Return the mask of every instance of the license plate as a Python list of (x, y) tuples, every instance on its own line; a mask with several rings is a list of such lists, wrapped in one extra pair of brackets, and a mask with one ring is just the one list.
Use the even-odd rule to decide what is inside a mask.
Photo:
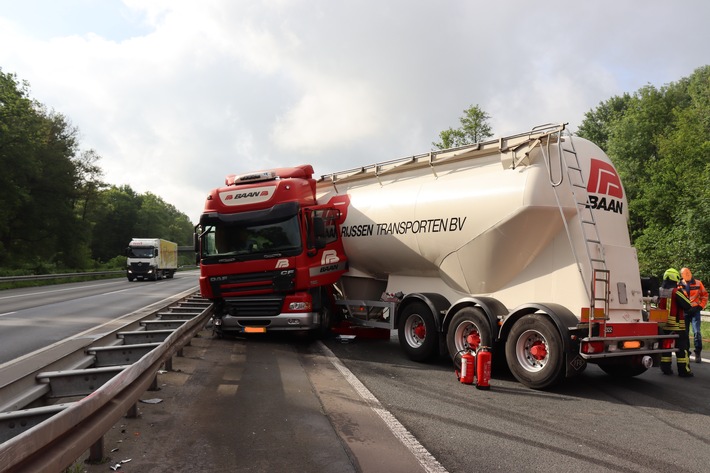
[(266, 333), (266, 328), (264, 327), (245, 327), (244, 330), (245, 333)]

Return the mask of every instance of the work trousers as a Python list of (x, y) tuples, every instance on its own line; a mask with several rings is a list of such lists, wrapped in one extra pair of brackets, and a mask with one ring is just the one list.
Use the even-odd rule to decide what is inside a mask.
[[(666, 334), (676, 334), (679, 336), (676, 340), (676, 362), (679, 376), (691, 374), (689, 354), (689, 340), (687, 335), (687, 331), (683, 330), (677, 331), (665, 331)], [(672, 373), (672, 352), (668, 352), (661, 355), (661, 361), (660, 365), (661, 369), (664, 373)]]
[(699, 306), (695, 306), (686, 313), (686, 335), (689, 340), (689, 333), (692, 324), (693, 335), (694, 339), (694, 347), (695, 351), (699, 354), (702, 350), (701, 318), (701, 309)]

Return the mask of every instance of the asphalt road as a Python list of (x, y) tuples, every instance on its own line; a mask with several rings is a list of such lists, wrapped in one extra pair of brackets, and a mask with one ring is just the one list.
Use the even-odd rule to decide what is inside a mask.
[[(331, 338), (323, 344), (303, 337), (267, 335), (233, 339), (215, 339), (207, 329), (173, 361), (174, 371), (159, 375), (160, 391), (145, 393), (143, 400), (160, 399), (158, 404), (140, 403), (138, 419), (125, 419), (106, 435), (106, 449), (113, 462), (130, 459), (119, 471), (163, 472), (202, 471), (391, 472), (468, 472), (489, 471), (688, 472), (707, 471), (710, 460), (710, 363), (692, 364), (696, 377), (689, 379), (661, 375), (657, 368), (629, 380), (614, 380), (592, 366), (583, 375), (548, 391), (529, 390), (518, 383), (504, 370), (494, 371), (490, 392), (457, 382), (450, 362), (446, 358), (430, 364), (413, 363), (404, 356), (396, 340), (370, 340), (358, 338), (347, 345)], [(77, 289), (69, 286), (0, 293), (0, 353), (30, 349), (96, 325), (107, 317), (116, 317), (195, 284), (197, 275), (159, 282), (131, 283), (117, 280), (102, 287)], [(90, 471), (108, 471), (109, 463), (86, 467)]]
[(89, 473), (102, 472), (124, 461), (119, 471), (149, 473), (194, 471), (204, 473), (231, 472), (302, 472), (333, 473), (362, 472), (417, 473), (426, 471), (417, 458), (370, 407), (321, 351), (322, 346), (303, 337), (281, 336), (253, 336), (235, 339), (215, 339), (206, 329), (183, 350), (183, 356), (173, 358), (173, 371), (159, 374), (159, 391), (146, 392), (138, 406), (139, 417), (121, 421), (105, 437), (104, 443), (109, 459), (105, 463), (84, 466)]
[(125, 278), (0, 291), (0, 364), (47, 346), (164, 299), (192, 288), (198, 290), (198, 271), (177, 272), (173, 278), (159, 281), (142, 281), (128, 282)]
[(710, 459), (710, 366), (707, 362), (691, 365), (696, 377), (689, 379), (662, 375), (657, 367), (635, 378), (623, 380), (614, 380), (592, 365), (582, 375), (548, 391), (535, 391), (519, 385), (505, 369), (494, 373), (489, 392), (458, 383), (448, 359), (428, 365), (411, 362), (403, 355), (396, 341), (375, 341), (361, 340), (351, 344), (327, 343), (334, 353), (449, 472), (496, 471), (534, 472), (541, 471), (695, 472), (709, 470)]
[[(323, 344), (300, 337), (267, 335), (233, 339), (213, 339), (206, 330), (173, 363), (176, 371), (159, 375), (161, 391), (145, 393), (144, 400), (160, 399), (159, 404), (139, 404), (140, 418), (126, 419), (106, 436), (112, 463), (130, 459), (120, 471), (162, 472), (166, 471), (305, 472), (485, 472), (489, 471), (686, 472), (706, 471), (710, 460), (710, 405), (710, 370), (708, 364), (694, 365), (695, 379), (662, 376), (656, 368), (634, 379), (617, 381), (592, 366), (580, 377), (549, 391), (536, 391), (521, 386), (507, 372), (495, 373), (488, 392), (458, 382), (447, 359), (426, 365), (406, 360), (395, 340), (357, 340), (347, 345), (332, 339)], [(105, 471), (106, 464), (91, 466), (89, 472)]]

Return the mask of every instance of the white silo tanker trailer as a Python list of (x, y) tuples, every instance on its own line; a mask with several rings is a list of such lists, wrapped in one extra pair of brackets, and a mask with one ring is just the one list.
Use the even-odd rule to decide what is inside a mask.
[(513, 375), (526, 386), (542, 389), (584, 370), (588, 362), (597, 364), (610, 375), (627, 377), (643, 373), (674, 345), (674, 336), (660, 335), (658, 320), (646, 320), (636, 250), (631, 246), (627, 226), (628, 208), (622, 184), (612, 162), (600, 148), (581, 137), (571, 137), (563, 124), (539, 126), (529, 132), (453, 149), (432, 152), (322, 176), (317, 183), (318, 203), (334, 205), (341, 211), (340, 232), (350, 267), (338, 283), (346, 312), (353, 323), (397, 330), (400, 344), (411, 359), (423, 362), (446, 350), (454, 361), (473, 339), (492, 349), (494, 361), (504, 357)]

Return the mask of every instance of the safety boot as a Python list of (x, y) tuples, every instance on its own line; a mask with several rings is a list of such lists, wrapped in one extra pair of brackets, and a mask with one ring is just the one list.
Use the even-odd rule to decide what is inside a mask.
[(695, 352), (695, 361), (696, 363), (700, 363), (702, 362), (701, 355), (701, 351), (697, 350)]

